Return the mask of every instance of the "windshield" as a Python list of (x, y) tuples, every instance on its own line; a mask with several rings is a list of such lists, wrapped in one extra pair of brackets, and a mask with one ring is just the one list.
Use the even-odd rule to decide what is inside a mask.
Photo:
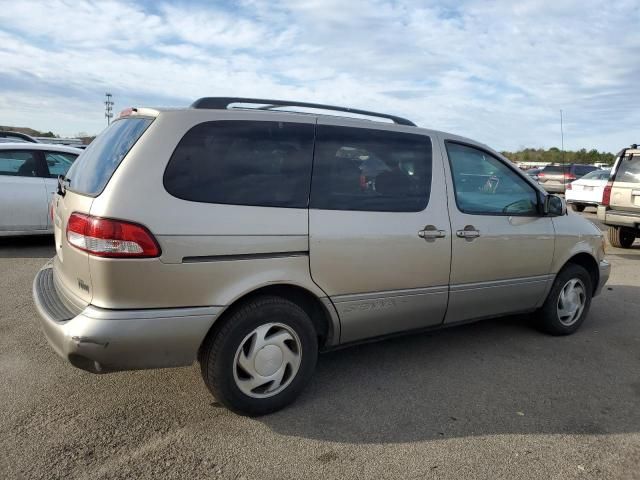
[(148, 118), (138, 118), (119, 119), (113, 123), (102, 132), (76, 160), (66, 176), (69, 181), (68, 189), (81, 194), (92, 196), (100, 194), (123, 159), (153, 120)]

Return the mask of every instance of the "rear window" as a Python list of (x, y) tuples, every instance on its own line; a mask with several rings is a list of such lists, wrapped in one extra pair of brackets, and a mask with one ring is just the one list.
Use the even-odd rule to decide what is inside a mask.
[(553, 165), (546, 165), (542, 170), (543, 173), (548, 174), (560, 174), (566, 171), (566, 167), (558, 165), (559, 166)]
[(598, 169), (597, 167), (585, 165), (577, 165), (574, 170), (576, 175), (582, 176), (588, 173)]
[(85, 195), (94, 196), (100, 194), (123, 159), (154, 119), (146, 118), (128, 118), (115, 121), (97, 137), (77, 159), (67, 173), (67, 178), (69, 182), (69, 190)]
[(595, 170), (585, 175), (582, 178), (586, 180), (588, 179), (595, 180), (599, 180), (608, 179), (610, 174), (609, 170)]
[(164, 174), (164, 185), (167, 191), (174, 196), (186, 200), (209, 203), (273, 207), (306, 208), (308, 204), (313, 151), (314, 125), (285, 122), (261, 121), (213, 121), (200, 124), (188, 131), (179, 143), (171, 157)]
[(615, 176), (616, 181), (627, 182), (640, 182), (640, 155), (635, 155), (633, 156), (627, 156), (620, 160), (617, 170), (616, 177)]

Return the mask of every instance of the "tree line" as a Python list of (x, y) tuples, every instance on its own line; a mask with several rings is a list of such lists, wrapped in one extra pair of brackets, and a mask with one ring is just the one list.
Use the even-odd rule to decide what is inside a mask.
[(548, 149), (541, 149), (527, 148), (514, 152), (503, 151), (502, 154), (514, 162), (534, 162), (557, 163), (572, 163), (585, 164), (604, 163), (612, 165), (615, 159), (615, 155), (608, 152), (600, 152), (596, 149), (586, 150), (585, 148), (575, 151), (562, 151), (554, 146)]

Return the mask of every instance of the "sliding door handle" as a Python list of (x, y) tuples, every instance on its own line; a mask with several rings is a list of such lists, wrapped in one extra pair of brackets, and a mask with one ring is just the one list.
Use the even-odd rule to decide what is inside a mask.
[(422, 230), (418, 231), (418, 236), (426, 240), (441, 238), (446, 238), (446, 231), (437, 229), (434, 225), (428, 225)]

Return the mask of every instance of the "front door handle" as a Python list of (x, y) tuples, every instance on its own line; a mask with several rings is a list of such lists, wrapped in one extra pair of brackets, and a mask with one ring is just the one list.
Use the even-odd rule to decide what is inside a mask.
[(466, 225), (463, 230), (458, 230), (456, 231), (456, 235), (460, 238), (471, 239), (476, 238), (480, 236), (480, 233), (474, 226), (470, 225)]
[(428, 225), (422, 230), (418, 231), (418, 236), (423, 239), (428, 240), (446, 237), (446, 231), (437, 229), (434, 225)]

